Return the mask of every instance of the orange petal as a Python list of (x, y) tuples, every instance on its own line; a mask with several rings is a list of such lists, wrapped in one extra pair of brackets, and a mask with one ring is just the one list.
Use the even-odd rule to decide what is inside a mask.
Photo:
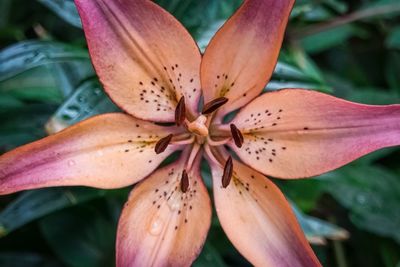
[(200, 92), (199, 74), (201, 55), (194, 41), (189, 34), (176, 19), (151, 1), (143, 1), (121, 0), (117, 1), (99, 0), (75, 0), (82, 20), (91, 58), (97, 73), (106, 91), (119, 107), (138, 118), (162, 122), (173, 122), (175, 108), (179, 99), (184, 95), (189, 110), (193, 115), (197, 109)]
[(158, 170), (137, 186), (132, 192), (123, 210), (118, 227), (117, 242), (117, 267), (140, 266), (190, 266), (199, 253), (204, 243), (211, 221), (211, 208), (209, 196), (200, 176), (199, 169), (199, 157), (193, 169), (188, 172), (189, 186), (185, 194), (181, 190), (181, 179), (185, 164), (186, 158), (182, 157), (179, 161)]
[[(245, 163), (265, 174), (282, 178), (297, 178), (314, 176), (335, 169), (377, 149), (400, 144), (400, 105), (375, 106), (358, 104), (350, 102), (317, 92), (299, 89), (287, 89), (262, 95), (243, 108), (232, 121), (240, 130), (244, 136), (244, 142), (242, 148), (237, 148), (232, 142), (231, 147)], [(224, 126), (227, 132), (230, 126)]]
[(18, 148), (0, 156), (0, 194), (6, 194), (22, 190), (43, 187), (71, 185), (80, 185), (101, 188), (119, 188), (135, 183), (153, 171), (169, 154), (178, 149), (178, 146), (169, 146), (165, 152), (158, 155), (154, 152), (154, 146), (160, 138), (169, 133), (176, 132), (176, 127), (163, 127), (135, 119), (129, 115), (115, 113), (97, 116), (70, 127), (63, 131), (27, 145)]
[(222, 187), (221, 179), (223, 171), (221, 167), (210, 162), (213, 178), (214, 198), (218, 217), (225, 232), (230, 240), (240, 253), (255, 266), (302, 266), (306, 267), (321, 266), (306, 239), (287, 201), (279, 189), (268, 179), (261, 174), (235, 160), (233, 164), (234, 168), (232, 180), (226, 188)]
[(247, 0), (225, 24), (216, 34), (210, 43), (205, 52), (201, 67), (201, 81), (206, 103), (218, 97), (225, 97), (229, 99), (229, 102), (221, 108), (221, 115), (238, 108), (244, 105), (257, 96), (265, 86), (273, 72), (281, 46), (287, 21), (294, 2), (293, 0)]

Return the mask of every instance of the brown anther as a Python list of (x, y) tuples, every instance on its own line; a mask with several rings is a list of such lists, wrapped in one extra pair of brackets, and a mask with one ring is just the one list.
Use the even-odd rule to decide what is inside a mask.
[(173, 134), (169, 134), (168, 136), (162, 138), (156, 143), (155, 147), (155, 151), (158, 155), (159, 154), (165, 151), (171, 141)]
[(205, 104), (202, 110), (202, 114), (208, 114), (213, 112), (228, 102), (228, 99), (224, 97), (219, 97)]
[(185, 105), (185, 101), (184, 96), (182, 96), (179, 101), (176, 107), (175, 112), (175, 122), (177, 126), (178, 126), (182, 125), (185, 120), (185, 116), (186, 116), (185, 112), (186, 110)]
[(180, 188), (181, 186), (181, 191), (184, 193), (186, 193), (188, 189), (189, 185), (189, 178), (187, 173), (186, 170), (183, 170), (182, 174)]
[(236, 146), (239, 148), (241, 148), (244, 141), (243, 135), (242, 134), (238, 128), (233, 124), (230, 124), (230, 126), (231, 134)]
[(226, 188), (229, 184), (231, 180), (233, 171), (233, 167), (232, 158), (230, 155), (229, 157), (225, 164), (222, 179), (222, 184), (223, 188)]

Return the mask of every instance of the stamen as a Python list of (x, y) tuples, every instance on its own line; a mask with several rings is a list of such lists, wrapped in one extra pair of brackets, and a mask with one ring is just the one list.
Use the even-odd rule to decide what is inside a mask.
[(184, 169), (182, 173), (181, 182), (181, 191), (184, 193), (186, 193), (188, 189), (189, 185), (189, 178), (187, 173), (185, 169)]
[(227, 144), (231, 139), (230, 137), (228, 138), (216, 141), (212, 140), (213, 139), (209, 136), (207, 136), (207, 143), (211, 146), (221, 146)]
[(202, 114), (208, 114), (213, 112), (228, 102), (228, 99), (224, 97), (219, 97), (205, 104), (202, 111)]
[(236, 146), (239, 148), (241, 148), (244, 141), (244, 138), (242, 134), (238, 128), (233, 124), (230, 124), (230, 126), (231, 134)]
[(215, 156), (211, 150), (211, 147), (207, 144), (205, 145), (204, 146), (204, 150), (208, 158), (215, 164), (217, 164), (217, 165), (222, 167), (222, 165)]
[(200, 150), (201, 146), (199, 144), (195, 143), (192, 148), (188, 159), (186, 165), (187, 165), (186, 168), (187, 170), (191, 170), (192, 166), (197, 155)]
[(222, 184), (223, 188), (226, 188), (229, 184), (231, 180), (233, 171), (233, 167), (232, 158), (230, 155), (228, 159), (225, 164), (222, 179)]
[(168, 136), (162, 138), (156, 143), (155, 147), (155, 151), (158, 155), (159, 154), (165, 151), (171, 141), (173, 134), (169, 134)]
[(176, 107), (175, 112), (175, 122), (177, 126), (178, 126), (182, 125), (185, 120), (185, 112), (186, 110), (185, 105), (185, 101), (184, 96), (182, 96), (179, 101)]
[(190, 137), (186, 139), (176, 140), (171, 140), (170, 144), (173, 145), (185, 145), (192, 144), (195, 140), (195, 136), (191, 135)]

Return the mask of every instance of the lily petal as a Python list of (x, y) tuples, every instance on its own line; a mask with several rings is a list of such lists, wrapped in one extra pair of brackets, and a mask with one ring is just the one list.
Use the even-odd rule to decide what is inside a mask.
[(226, 97), (230, 101), (220, 109), (220, 114), (223, 115), (246, 104), (258, 95), (265, 86), (271, 76), (275, 66), (281, 46), (290, 12), (295, 0), (246, 0), (236, 12), (223, 26), (216, 34), (206, 49), (201, 66), (201, 80), (205, 101), (206, 103), (218, 97)]
[(211, 208), (209, 196), (200, 176), (199, 169), (200, 156), (191, 170), (187, 172), (189, 185), (185, 194), (181, 189), (181, 179), (187, 157), (182, 157), (179, 161), (156, 171), (151, 176), (135, 187), (130, 196), (124, 208), (119, 222), (117, 238), (117, 267), (140, 266), (190, 266), (199, 253), (204, 243), (211, 221)]
[(175, 108), (180, 98), (184, 94), (189, 113), (196, 114), (200, 93), (199, 73), (201, 57), (199, 50), (191, 36), (175, 18), (150, 0), (137, 1), (127, 0), (112, 1), (104, 0), (75, 0), (81, 17), (92, 61), (98, 75), (106, 91), (115, 103), (124, 110), (138, 118), (161, 122), (173, 122)]
[(229, 239), (242, 255), (255, 266), (276, 266), (285, 267), (302, 266), (306, 267), (321, 266), (306, 239), (287, 201), (279, 189), (268, 179), (258, 172), (235, 160), (233, 164), (234, 168), (231, 182), (225, 189), (221, 182), (223, 171), (221, 167), (212, 162), (210, 163), (212, 172), (214, 196), (217, 214), (223, 228)]
[[(400, 144), (400, 105), (377, 106), (358, 104), (313, 91), (298, 89), (287, 89), (279, 91), (267, 93), (259, 97), (242, 109), (232, 121), (240, 130), (244, 137), (243, 146), (239, 149), (232, 142), (230, 146), (245, 163), (265, 174), (282, 178), (297, 178), (314, 176), (332, 170), (348, 163), (366, 154), (381, 148), (392, 146)], [(229, 126), (224, 126), (227, 132)]]
[(58, 133), (6, 153), (0, 156), (0, 194), (7, 194), (22, 190), (37, 188), (41, 187), (82, 185), (100, 188), (119, 188), (135, 183), (150, 173), (171, 153), (179, 148), (178, 146), (169, 146), (165, 152), (158, 155), (154, 152), (154, 147), (159, 138), (166, 134), (176, 132), (178, 128), (172, 127), (163, 127), (136, 119), (128, 115), (117, 113), (96, 116), (77, 124)]

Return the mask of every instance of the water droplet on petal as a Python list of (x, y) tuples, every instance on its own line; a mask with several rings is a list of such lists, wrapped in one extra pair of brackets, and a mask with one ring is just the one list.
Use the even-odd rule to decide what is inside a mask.
[(78, 98), (78, 102), (83, 103), (85, 103), (87, 100), (88, 99), (84, 96), (79, 96)]
[(150, 224), (149, 233), (153, 235), (159, 235), (162, 231), (164, 224), (164, 223), (160, 218), (156, 217)]
[(97, 88), (94, 90), (94, 94), (96, 95), (100, 95), (101, 93), (101, 89)]
[(73, 160), (69, 160), (68, 162), (68, 166), (73, 166), (77, 163)]
[(362, 204), (366, 204), (367, 200), (367, 197), (363, 194), (360, 194), (356, 196), (356, 200), (358, 203), (364, 205)]
[(64, 115), (65, 115), (71, 118), (72, 119), (76, 118), (79, 115), (80, 111), (80, 107), (75, 105), (71, 105), (73, 106), (68, 106), (64, 111)]
[(167, 202), (168, 206), (169, 207), (171, 211), (175, 211), (179, 209), (181, 205), (180, 199), (177, 197), (174, 198)]

